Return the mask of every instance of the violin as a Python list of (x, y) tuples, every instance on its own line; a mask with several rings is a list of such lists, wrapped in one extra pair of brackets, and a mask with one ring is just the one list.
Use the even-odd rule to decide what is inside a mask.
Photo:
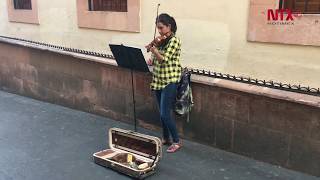
[(147, 45), (147, 50), (150, 51), (148, 50), (152, 47), (162, 47), (167, 43), (171, 36), (172, 35), (161, 35), (163, 36), (159, 36), (155, 38), (154, 39), (154, 40)]

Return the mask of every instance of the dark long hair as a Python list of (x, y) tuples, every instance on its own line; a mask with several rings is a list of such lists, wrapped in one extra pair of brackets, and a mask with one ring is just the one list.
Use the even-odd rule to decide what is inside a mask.
[(160, 14), (157, 18), (157, 19), (156, 23), (160, 22), (165, 25), (168, 26), (170, 25), (171, 27), (171, 31), (175, 34), (177, 30), (177, 27), (175, 19), (169, 15), (165, 13)]

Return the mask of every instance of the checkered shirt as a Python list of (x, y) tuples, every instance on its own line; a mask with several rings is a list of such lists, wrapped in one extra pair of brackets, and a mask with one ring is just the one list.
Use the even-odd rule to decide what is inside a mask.
[(164, 88), (169, 84), (172, 83), (176, 83), (180, 81), (182, 68), (180, 62), (181, 45), (181, 41), (178, 37), (173, 36), (166, 45), (162, 48), (158, 48), (158, 49), (160, 53), (164, 58), (164, 59), (161, 63), (157, 60), (155, 56), (152, 56), (154, 68), (153, 69), (153, 76), (152, 80), (151, 85), (150, 84), (152, 90), (160, 90)]

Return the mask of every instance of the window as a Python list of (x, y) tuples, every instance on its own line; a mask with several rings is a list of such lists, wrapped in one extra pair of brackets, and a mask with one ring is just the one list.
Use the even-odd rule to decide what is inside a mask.
[(27, 9), (31, 10), (32, 8), (31, 0), (15, 0), (13, 1), (14, 5), (14, 9)]
[(92, 11), (106, 11), (123, 12), (127, 12), (127, 0), (89, 0), (89, 10)]
[(290, 9), (294, 12), (302, 13), (307, 14), (312, 14), (319, 13), (320, 15), (320, 0), (280, 0), (280, 9)]
[(140, 0), (76, 0), (77, 4), (77, 20), (79, 28), (88, 28), (104, 30), (110, 30), (130, 32), (140, 32)]
[(39, 24), (38, 12), (38, 8), (37, 1), (39, 0), (6, 0), (7, 2), (8, 20), (11, 22), (18, 23)]

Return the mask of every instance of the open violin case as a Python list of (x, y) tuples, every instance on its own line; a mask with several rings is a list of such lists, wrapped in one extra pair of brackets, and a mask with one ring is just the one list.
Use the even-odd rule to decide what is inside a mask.
[(162, 155), (162, 144), (160, 139), (156, 137), (138, 133), (133, 131), (125, 130), (117, 128), (109, 128), (109, 148), (95, 153), (93, 155), (94, 162), (104, 167), (109, 168), (137, 179), (143, 179), (155, 173), (158, 164)]

